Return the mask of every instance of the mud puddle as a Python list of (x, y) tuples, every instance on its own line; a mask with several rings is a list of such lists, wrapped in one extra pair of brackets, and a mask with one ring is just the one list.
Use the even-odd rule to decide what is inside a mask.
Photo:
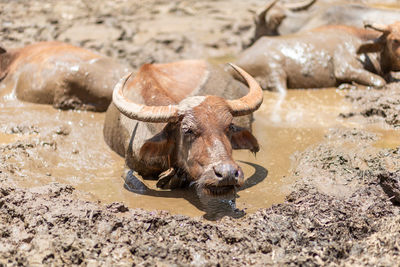
[(378, 2), (372, 2), (374, 3), (369, 3), (368, 5), (375, 8), (379, 8), (394, 9), (400, 9), (400, 3), (396, 2), (391, 3), (391, 2), (386, 3)]
[[(288, 176), (294, 160), (291, 156), (297, 151), (301, 151), (311, 145), (321, 141), (330, 128), (337, 127), (347, 127), (347, 123), (336, 115), (350, 109), (350, 105), (343, 98), (345, 92), (334, 89), (324, 89), (320, 90), (290, 90), (284, 99), (275, 93), (265, 92), (263, 105), (255, 114), (255, 122), (253, 130), (260, 143), (261, 149), (254, 159), (250, 154), (244, 151), (235, 152), (235, 157), (243, 161), (250, 161), (262, 166), (268, 170), (268, 175), (263, 182), (245, 190), (239, 192), (238, 208), (245, 208), (249, 213), (263, 207), (269, 207), (273, 204), (283, 202), (285, 197), (290, 191), (290, 187), (295, 181), (291, 180)], [(244, 164), (241, 165), (246, 175), (250, 175), (253, 170)]]
[(21, 136), (14, 134), (12, 134), (0, 133), (0, 145), (11, 143), (15, 142), (21, 139)]
[[(186, 190), (162, 191), (156, 189), (155, 181), (144, 181), (154, 191), (149, 195), (136, 194), (124, 189), (124, 160), (111, 151), (103, 142), (102, 129), (104, 114), (74, 111), (58, 111), (49, 106), (17, 102), (9, 96), (4, 96), (0, 118), (2, 125), (0, 137), (0, 145), (9, 147), (9, 162), (13, 162), (15, 170), (14, 180), (20, 187), (31, 187), (56, 182), (68, 184), (89, 194), (91, 200), (99, 200), (104, 203), (121, 202), (131, 208), (142, 208), (148, 210), (167, 210), (174, 214), (182, 214), (192, 216), (204, 215), (201, 205), (194, 192)], [(246, 151), (235, 151), (234, 155), (243, 169), (248, 180), (244, 189), (238, 192), (237, 207), (251, 213), (260, 208), (269, 207), (273, 204), (282, 202), (290, 190), (290, 186), (295, 182), (288, 177), (293, 161), (292, 156), (294, 152), (303, 150), (313, 144), (319, 143), (330, 128), (341, 127), (356, 127), (358, 123), (340, 118), (337, 114), (349, 112), (350, 104), (344, 100), (345, 91), (333, 89), (321, 90), (290, 90), (284, 99), (275, 93), (265, 92), (263, 105), (255, 114), (254, 133), (260, 143), (261, 150), (256, 156)], [(382, 136), (376, 145), (380, 147), (392, 147), (399, 144), (400, 136), (398, 132), (385, 130), (375, 125), (377, 134)]]

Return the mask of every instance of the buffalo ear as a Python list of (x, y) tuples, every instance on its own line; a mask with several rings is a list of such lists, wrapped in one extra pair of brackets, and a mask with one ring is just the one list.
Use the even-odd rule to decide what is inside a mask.
[(382, 51), (384, 47), (382, 43), (365, 43), (360, 45), (357, 51), (357, 54), (367, 53), (371, 53), (380, 52)]
[(3, 48), (0, 45), (0, 81), (2, 81), (7, 75), (7, 70), (9, 63), (9, 58), (6, 53), (8, 52)]
[(383, 34), (378, 39), (366, 42), (361, 44), (358, 49), (357, 52), (357, 54), (368, 53), (374, 53), (383, 51), (386, 41), (386, 36), (387, 35)]
[(231, 125), (231, 140), (232, 148), (237, 150), (240, 149), (247, 149), (254, 153), (258, 152), (259, 150), (259, 145), (257, 139), (253, 136), (251, 132), (244, 128), (235, 125)]
[(169, 138), (169, 136), (165, 128), (161, 131), (161, 132), (149, 139), (145, 141), (140, 150), (139, 155), (144, 161), (150, 162), (156, 158), (165, 157), (171, 154), (173, 150), (174, 146), (174, 142), (172, 138)]

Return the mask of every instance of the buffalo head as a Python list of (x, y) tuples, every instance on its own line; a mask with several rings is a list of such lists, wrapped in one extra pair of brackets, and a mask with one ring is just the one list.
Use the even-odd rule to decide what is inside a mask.
[(294, 12), (306, 9), (308, 8), (316, 2), (316, 0), (301, 0), (294, 2), (290, 3), (284, 2), (280, 3), (279, 0), (271, 0), (267, 5), (264, 10), (257, 15), (256, 20), (256, 25), (254, 41), (258, 39), (263, 36), (275, 36), (280, 35), (278, 29), (289, 12)]
[(7, 74), (8, 69), (11, 59), (10, 61), (10, 56), (5, 49), (0, 46), (0, 81), (4, 79)]
[(258, 109), (262, 102), (263, 96), (261, 88), (251, 76), (237, 66), (232, 65), (243, 77), (250, 88), (248, 94), (239, 99), (229, 100), (213, 95), (187, 97), (178, 104), (165, 106), (150, 106), (136, 103), (126, 98), (122, 92), (129, 77), (124, 78), (116, 85), (113, 95), (114, 104), (120, 112), (129, 118), (145, 122), (167, 123), (161, 132), (146, 141), (141, 148), (139, 153), (143, 162), (147, 162), (156, 157), (163, 157), (170, 162), (173, 168), (181, 170), (190, 182), (194, 182), (201, 193), (212, 195), (222, 195), (232, 193), (244, 183), (244, 173), (232, 157), (232, 149), (247, 149), (255, 153), (260, 149), (255, 137), (247, 130), (232, 124), (233, 117), (247, 115)]
[(400, 22), (396, 22), (389, 25), (385, 25), (373, 23), (366, 23), (365, 26), (366, 28), (370, 28), (377, 31), (382, 32), (382, 35), (377, 39), (372, 42), (367, 42), (361, 45), (358, 50), (358, 53), (378, 52), (381, 53), (381, 63), (382, 67), (385, 72), (390, 71), (400, 71)]

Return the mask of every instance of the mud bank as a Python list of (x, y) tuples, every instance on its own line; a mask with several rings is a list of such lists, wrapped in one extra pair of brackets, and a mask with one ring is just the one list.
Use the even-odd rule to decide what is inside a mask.
[(342, 114), (342, 116), (347, 118), (356, 117), (356, 119), (363, 117), (370, 123), (380, 123), (400, 130), (400, 89), (399, 82), (396, 83), (388, 84), (384, 90), (378, 90), (370, 89), (367, 94), (364, 90), (351, 90), (346, 97), (353, 102), (355, 111), (347, 114)]

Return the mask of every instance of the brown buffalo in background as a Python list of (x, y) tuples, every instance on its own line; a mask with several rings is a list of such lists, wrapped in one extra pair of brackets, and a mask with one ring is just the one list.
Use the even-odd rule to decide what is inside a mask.
[[(160, 178), (158, 187), (171, 188), (183, 186), (192, 182), (196, 183), (199, 192), (211, 195), (223, 195), (231, 193), (244, 183), (244, 174), (232, 157), (232, 149), (247, 149), (255, 153), (260, 149), (257, 140), (249, 131), (241, 126), (251, 126), (251, 115), (262, 103), (262, 90), (253, 78), (239, 68), (234, 67), (246, 80), (250, 89), (234, 79), (220, 68), (200, 60), (189, 60), (166, 64), (147, 64), (141, 67), (136, 76), (131, 76), (121, 80), (114, 89), (113, 102), (107, 111), (104, 127), (104, 137), (107, 144), (120, 155), (125, 157), (127, 166), (146, 178)], [(233, 124), (235, 120), (240, 126)], [(233, 118), (240, 116), (238, 121)]]
[[(400, 71), (400, 51), (399, 47), (400, 35), (400, 23), (396, 22), (388, 26), (375, 24), (367, 25), (371, 30), (341, 25), (321, 27), (310, 31), (285, 36), (269, 37), (262, 37), (238, 57), (236, 64), (244, 69), (258, 80), (263, 88), (285, 92), (287, 88), (311, 88), (332, 87), (347, 82), (354, 82), (368, 86), (383, 87), (386, 83), (382, 76), (392, 71)], [(369, 54), (366, 52), (375, 52)]]
[(325, 25), (334, 25), (338, 24), (359, 27), (363, 26), (364, 21), (373, 21), (377, 23), (390, 24), (400, 19), (400, 9), (394, 9), (378, 8), (351, 0), (347, 1), (317, 0), (282, 1), (276, 0), (272, 0), (267, 5), (265, 9), (256, 16), (256, 25), (254, 41), (263, 36), (270, 36), (283, 35), (306, 31)]
[(105, 111), (110, 103), (112, 98), (112, 89), (122, 76), (128, 73), (129, 69), (110, 58), (101, 55), (91, 51), (64, 43), (58, 42), (43, 42), (26, 46), (22, 48), (9, 50), (1, 49), (0, 54), (0, 81), (7, 87), (12, 87), (15, 92), (18, 99), (30, 102), (44, 104), (52, 104), (55, 108), (66, 109), (80, 109), (98, 111)]

